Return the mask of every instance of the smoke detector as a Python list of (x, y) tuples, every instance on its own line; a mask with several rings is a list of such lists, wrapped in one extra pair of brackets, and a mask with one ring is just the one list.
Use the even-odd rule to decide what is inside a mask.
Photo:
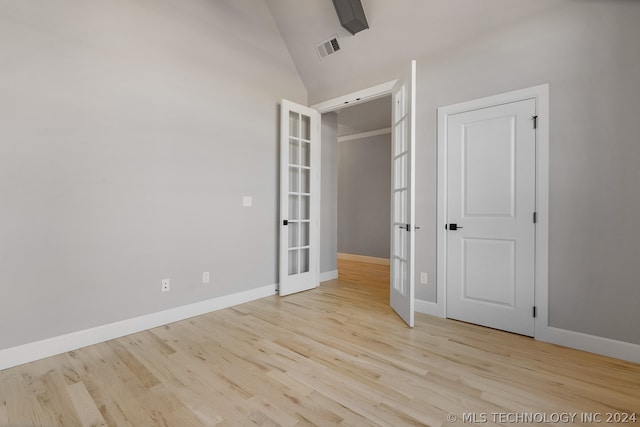
[(337, 35), (334, 35), (328, 39), (316, 44), (316, 50), (319, 56), (320, 60), (322, 60), (328, 56), (340, 51), (341, 49), (340, 43)]

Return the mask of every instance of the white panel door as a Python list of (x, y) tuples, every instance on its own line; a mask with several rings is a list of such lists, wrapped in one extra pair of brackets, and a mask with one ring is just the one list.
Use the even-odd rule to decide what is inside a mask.
[(390, 305), (410, 327), (414, 327), (414, 258), (415, 208), (415, 112), (416, 62), (413, 60), (406, 76), (398, 80), (392, 91), (392, 183), (391, 242)]
[(319, 269), (320, 163), (320, 115), (318, 111), (283, 99), (281, 106), (280, 183), (280, 233), (279, 294), (282, 296), (314, 288), (319, 285)]
[(535, 207), (535, 162), (536, 154), (534, 120), (536, 112), (535, 100), (530, 99), (456, 114), (448, 116), (447, 134), (447, 317), (530, 336), (534, 334), (534, 316), (535, 226), (533, 218)]

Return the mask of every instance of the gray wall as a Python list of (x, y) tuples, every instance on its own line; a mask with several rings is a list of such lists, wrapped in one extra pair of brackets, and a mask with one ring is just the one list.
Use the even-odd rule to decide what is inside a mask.
[[(282, 97), (306, 104), (307, 94), (265, 3), (257, 0), (204, 0), (137, 2), (118, 0), (104, 2), (32, 0), (0, 3), (0, 349), (277, 282), (277, 275), (278, 102)], [(172, 278), (170, 293), (159, 292), (162, 278)], [(241, 208), (242, 195), (253, 195), (253, 208)], [(202, 271), (211, 271), (212, 284), (202, 285)]]
[[(637, 274), (638, 263), (637, 246), (640, 241), (640, 226), (636, 225), (640, 201), (640, 167), (640, 140), (635, 123), (640, 115), (640, 50), (637, 45), (640, 35), (640, 2), (566, 2), (547, 14), (519, 22), (517, 26), (491, 34), (475, 43), (444, 51), (438, 56), (418, 63), (418, 133), (420, 140), (417, 163), (422, 166), (417, 173), (419, 222), (425, 224), (418, 247), (419, 270), (435, 273), (436, 163), (436, 107), (548, 82), (550, 86), (550, 161), (549, 320), (551, 326), (640, 344), (640, 312), (636, 306), (640, 298)], [(434, 298), (420, 289), (416, 296)]]
[(391, 134), (386, 134), (354, 140), (338, 142), (338, 252), (384, 258), (390, 258), (390, 207), (391, 163)]
[[(640, 139), (635, 125), (640, 113), (640, 2), (621, 0), (559, 1), (554, 7), (495, 28), (469, 43), (445, 45), (441, 51), (418, 57), (417, 152), (417, 225), (423, 226), (416, 239), (416, 274), (427, 272), (432, 279), (436, 273), (436, 144), (436, 107), (550, 82), (550, 191), (549, 292), (550, 326), (640, 344), (640, 322), (638, 274), (640, 231), (637, 219), (640, 208)], [(370, 68), (369, 75), (335, 89), (340, 94), (361, 89), (364, 81), (383, 82), (398, 77), (408, 64), (399, 64), (395, 70)], [(416, 298), (435, 301), (435, 289), (417, 285)], [(331, 95), (311, 90), (309, 98), (323, 100)]]
[(320, 272), (332, 272), (337, 270), (337, 241), (338, 237), (337, 222), (338, 183), (337, 160), (337, 138), (338, 118), (336, 113), (327, 113), (322, 115), (321, 126), (321, 210), (320, 243), (321, 248), (320, 261)]

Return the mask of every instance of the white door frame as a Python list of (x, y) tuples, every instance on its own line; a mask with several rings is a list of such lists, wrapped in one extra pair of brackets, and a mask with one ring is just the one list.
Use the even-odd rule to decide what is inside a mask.
[(536, 146), (536, 203), (537, 221), (535, 235), (535, 280), (534, 288), (537, 313), (534, 323), (534, 337), (541, 338), (547, 333), (548, 323), (548, 270), (549, 178), (549, 84), (545, 84), (528, 88), (438, 108), (437, 145), (438, 156), (437, 191), (437, 298), (435, 314), (446, 318), (446, 287), (447, 243), (445, 226), (447, 215), (447, 136), (448, 116), (459, 113), (527, 99), (535, 99), (537, 119)]
[(329, 112), (337, 111), (348, 106), (352, 106), (380, 98), (391, 94), (393, 87), (397, 81), (396, 79), (344, 95), (314, 104), (310, 108), (316, 109), (322, 114)]

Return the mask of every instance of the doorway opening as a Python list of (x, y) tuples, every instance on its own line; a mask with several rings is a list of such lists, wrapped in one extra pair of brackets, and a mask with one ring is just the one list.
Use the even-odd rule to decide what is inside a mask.
[(378, 284), (389, 285), (390, 267), (390, 225), (391, 145), (391, 97), (388, 95), (377, 99), (341, 109), (335, 112), (337, 171), (337, 264), (339, 281), (355, 284)]
[(390, 153), (391, 166), (390, 217), (389, 228), (390, 233), (389, 304), (404, 322), (411, 328), (414, 324), (414, 283), (415, 225), (415, 163), (416, 107), (416, 61), (411, 61), (408, 68), (399, 79), (312, 106), (321, 112), (340, 110), (353, 100), (357, 104), (383, 97), (391, 93), (391, 133), (392, 149)]

